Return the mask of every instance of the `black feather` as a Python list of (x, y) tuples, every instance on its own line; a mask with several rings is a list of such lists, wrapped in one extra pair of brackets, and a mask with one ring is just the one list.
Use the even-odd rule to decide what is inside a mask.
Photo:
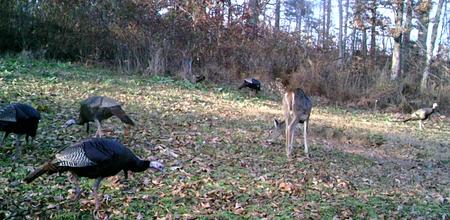
[(123, 122), (130, 125), (135, 125), (132, 119), (122, 109), (120, 104), (115, 100), (111, 98), (102, 96), (94, 96), (88, 98), (80, 103), (80, 108), (79, 117), (75, 124), (81, 125), (86, 124), (86, 132), (89, 132), (89, 122), (93, 122), (97, 120), (101, 123), (102, 121), (107, 119), (115, 115)]
[[(112, 176), (123, 170), (130, 170), (134, 172), (139, 172), (148, 169), (150, 162), (146, 160), (142, 160), (135, 156), (133, 152), (115, 140), (100, 138), (93, 138), (75, 144), (62, 150), (55, 155), (53, 159), (44, 164), (41, 169), (43, 169), (50, 174), (58, 172), (70, 171), (78, 176), (91, 178), (106, 177)], [(40, 176), (45, 173), (39, 172)], [(27, 179), (34, 179), (37, 177)], [(50, 166), (53, 169), (49, 169)]]
[(261, 82), (259, 80), (252, 78), (246, 78), (248, 79), (244, 79), (244, 81), (239, 88), (240, 89), (244, 88), (245, 87), (249, 88), (256, 91), (260, 91), (261, 89)]
[[(41, 118), (40, 114), (37, 110), (32, 107), (28, 105), (19, 103), (15, 103), (7, 106), (0, 111), (0, 131), (6, 132), (0, 144), (0, 146), (2, 145), (10, 133), (13, 133), (19, 135), (26, 135), (25, 137), (27, 141), (30, 136), (34, 138), (36, 136), (39, 122)], [(20, 146), (18, 143), (16, 146), (16, 156), (20, 156)]]
[(121, 107), (122, 106), (115, 106), (110, 108), (111, 113), (116, 116), (123, 122), (130, 125), (134, 126), (135, 125), (134, 123), (129, 116), (125, 113)]
[[(96, 210), (99, 206), (99, 201), (97, 195), (97, 190), (103, 178), (115, 175), (122, 170), (126, 171), (140, 172), (152, 167), (161, 170), (160, 167), (156, 167), (149, 161), (140, 159), (130, 150), (118, 142), (113, 140), (100, 138), (96, 138), (83, 141), (68, 147), (62, 150), (55, 155), (53, 159), (47, 162), (42, 166), (29, 174), (24, 180), (27, 184), (44, 174), (52, 174), (58, 172), (70, 171), (76, 177), (80, 176), (90, 178), (96, 178), (96, 183), (94, 184), (93, 191), (96, 203)], [(77, 189), (79, 189), (79, 185), (77, 185)]]

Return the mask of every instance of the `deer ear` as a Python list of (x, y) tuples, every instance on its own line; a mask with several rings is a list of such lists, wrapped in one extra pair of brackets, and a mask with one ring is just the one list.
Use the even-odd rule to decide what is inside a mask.
[(279, 121), (278, 120), (274, 118), (273, 120), (275, 128), (276, 127), (278, 127), (279, 123)]

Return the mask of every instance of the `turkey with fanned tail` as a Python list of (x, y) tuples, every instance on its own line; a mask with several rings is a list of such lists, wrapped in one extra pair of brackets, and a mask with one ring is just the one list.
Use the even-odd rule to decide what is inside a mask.
[(26, 183), (30, 183), (41, 175), (46, 174), (50, 175), (59, 172), (70, 171), (73, 175), (76, 186), (76, 198), (80, 198), (80, 189), (78, 177), (96, 178), (93, 188), (93, 194), (95, 199), (96, 211), (100, 206), (97, 193), (100, 183), (104, 178), (115, 175), (122, 170), (126, 173), (129, 171), (136, 172), (141, 172), (151, 168), (158, 171), (164, 171), (164, 165), (157, 161), (151, 161), (139, 159), (133, 152), (115, 140), (100, 138), (93, 138), (75, 144), (64, 149), (59, 152), (50, 160), (29, 174), (24, 180)]

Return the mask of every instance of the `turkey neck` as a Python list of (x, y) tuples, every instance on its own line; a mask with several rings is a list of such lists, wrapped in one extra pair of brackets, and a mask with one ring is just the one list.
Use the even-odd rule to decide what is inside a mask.
[(129, 168), (128, 170), (132, 171), (133, 172), (140, 172), (144, 171), (148, 169), (150, 165), (150, 161), (137, 159)]
[(425, 109), (425, 113), (427, 117), (428, 116), (434, 113), (435, 111), (435, 109), (433, 108), (427, 108), (429, 109)]

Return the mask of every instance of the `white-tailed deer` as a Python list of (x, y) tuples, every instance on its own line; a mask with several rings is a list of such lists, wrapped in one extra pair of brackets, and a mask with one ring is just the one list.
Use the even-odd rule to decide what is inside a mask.
[(276, 138), (282, 134), (283, 130), (285, 131), (286, 143), (286, 150), (287, 156), (289, 159), (295, 140), (295, 129), (298, 123), (303, 123), (304, 151), (307, 157), (308, 156), (307, 133), (310, 115), (312, 107), (312, 102), (310, 98), (304, 93), (302, 89), (295, 89), (297, 90), (288, 91), (284, 94), (283, 101), (283, 109), (285, 121), (274, 120), (274, 128), (271, 132), (270, 137), (271, 139)]

